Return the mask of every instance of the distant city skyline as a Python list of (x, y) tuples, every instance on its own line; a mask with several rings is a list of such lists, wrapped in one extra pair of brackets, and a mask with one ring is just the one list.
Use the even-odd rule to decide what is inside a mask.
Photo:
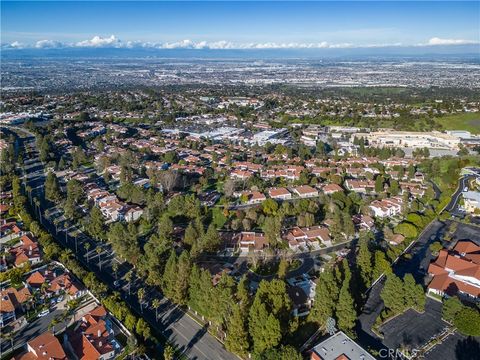
[(478, 52), (480, 41), (480, 6), (479, 2), (300, 2), (37, 2), (2, 2), (1, 44), (3, 49), (40, 48), (134, 48), (191, 49), (332, 49), (398, 47), (424, 47), (465, 45)]

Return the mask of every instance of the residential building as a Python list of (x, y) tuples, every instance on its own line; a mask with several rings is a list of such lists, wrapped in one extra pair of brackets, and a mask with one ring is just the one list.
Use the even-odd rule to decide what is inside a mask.
[(472, 191), (466, 191), (468, 192), (463, 192), (464, 203), (465, 211), (468, 213), (476, 214), (480, 215), (480, 192)]
[(280, 200), (287, 200), (292, 198), (292, 194), (285, 188), (269, 188), (268, 191), (269, 196), (273, 199)]
[(50, 332), (46, 332), (27, 342), (27, 351), (19, 355), (14, 357), (14, 360), (67, 360), (68, 358), (59, 340)]
[(450, 252), (446, 249), (441, 250), (436, 260), (429, 265), (428, 273), (433, 278), (428, 286), (428, 292), (443, 296), (452, 296), (457, 295), (467, 300), (478, 301), (480, 297), (480, 246), (473, 242), (468, 240), (458, 241), (454, 248)]
[(235, 235), (233, 239), (242, 253), (248, 253), (249, 251), (253, 251), (258, 252), (262, 251), (269, 246), (266, 238), (263, 233), (247, 232), (242, 232)]
[(318, 344), (312, 349), (310, 359), (313, 360), (375, 360), (375, 358), (349, 337), (341, 331)]
[(24, 287), (20, 289), (10, 287), (0, 292), (0, 328), (4, 326), (10, 322), (16, 320), (17, 313), (24, 311), (31, 296), (31, 294), (28, 288)]
[(293, 188), (293, 192), (299, 196), (299, 197), (304, 198), (315, 197), (319, 195), (318, 191), (312, 187), (308, 185), (304, 185), (300, 186)]
[(373, 215), (376, 217), (383, 218), (395, 216), (401, 213), (402, 209), (403, 199), (397, 196), (398, 197), (394, 197), (381, 200), (376, 200), (371, 203), (369, 207), (372, 211)]

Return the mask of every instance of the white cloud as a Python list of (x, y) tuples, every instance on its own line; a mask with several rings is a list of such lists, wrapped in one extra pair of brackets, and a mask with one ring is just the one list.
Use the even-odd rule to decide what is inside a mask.
[(50, 48), (60, 48), (64, 47), (64, 44), (60, 42), (53, 40), (39, 40), (41, 41), (37, 41), (35, 45), (35, 48), (43, 49)]
[(122, 42), (113, 35), (110, 36), (105, 38), (97, 35), (98, 36), (95, 36), (91, 39), (78, 42), (73, 45), (76, 47), (121, 47), (126, 45), (127, 44)]
[(431, 45), (429, 46), (442, 45), (466, 45), (477, 44), (480, 42), (476, 41), (461, 39), (444, 39), (436, 37), (434, 37), (430, 39), (429, 40), (427, 44), (420, 44), (420, 46)]
[(402, 47), (407, 46), (424, 46), (447, 45), (463, 45), (480, 44), (476, 41), (459, 39), (443, 39), (436, 37), (429, 39), (427, 43), (412, 45), (406, 45), (401, 43), (381, 44), (330, 43), (325, 41), (305, 43), (297, 42), (284, 43), (274, 42), (266, 42), (236, 43), (224, 40), (211, 42), (205, 41), (194, 41), (187, 39), (174, 42), (145, 42), (137, 40), (131, 41), (124, 41), (118, 38), (114, 35), (107, 37), (97, 35), (89, 39), (73, 43), (68, 43), (52, 40), (42, 40), (38, 41), (33, 45), (26, 45), (17, 41), (10, 44), (2, 44), (2, 48), (7, 49), (36, 48), (40, 49), (53, 48), (72, 48), (76, 47), (85, 48), (136, 48), (169, 49), (337, 49), (360, 48)]
[(1, 44), (1, 48), (4, 49), (22, 49), (28, 47), (26, 44), (21, 43), (17, 41), (15, 41), (11, 43), (5, 43)]

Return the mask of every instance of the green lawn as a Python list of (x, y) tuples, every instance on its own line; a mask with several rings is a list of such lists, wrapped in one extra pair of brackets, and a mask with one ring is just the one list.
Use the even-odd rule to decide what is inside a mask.
[(453, 115), (444, 116), (444, 117), (435, 118), (435, 121), (441, 125), (442, 125), (445, 130), (466, 130), (471, 132), (475, 134), (480, 134), (480, 113), (461, 113)]

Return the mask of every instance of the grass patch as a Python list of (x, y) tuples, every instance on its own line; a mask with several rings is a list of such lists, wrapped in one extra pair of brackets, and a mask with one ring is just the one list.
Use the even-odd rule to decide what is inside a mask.
[(435, 121), (439, 124), (446, 130), (465, 130), (475, 134), (480, 134), (480, 113), (462, 113), (435, 118)]

